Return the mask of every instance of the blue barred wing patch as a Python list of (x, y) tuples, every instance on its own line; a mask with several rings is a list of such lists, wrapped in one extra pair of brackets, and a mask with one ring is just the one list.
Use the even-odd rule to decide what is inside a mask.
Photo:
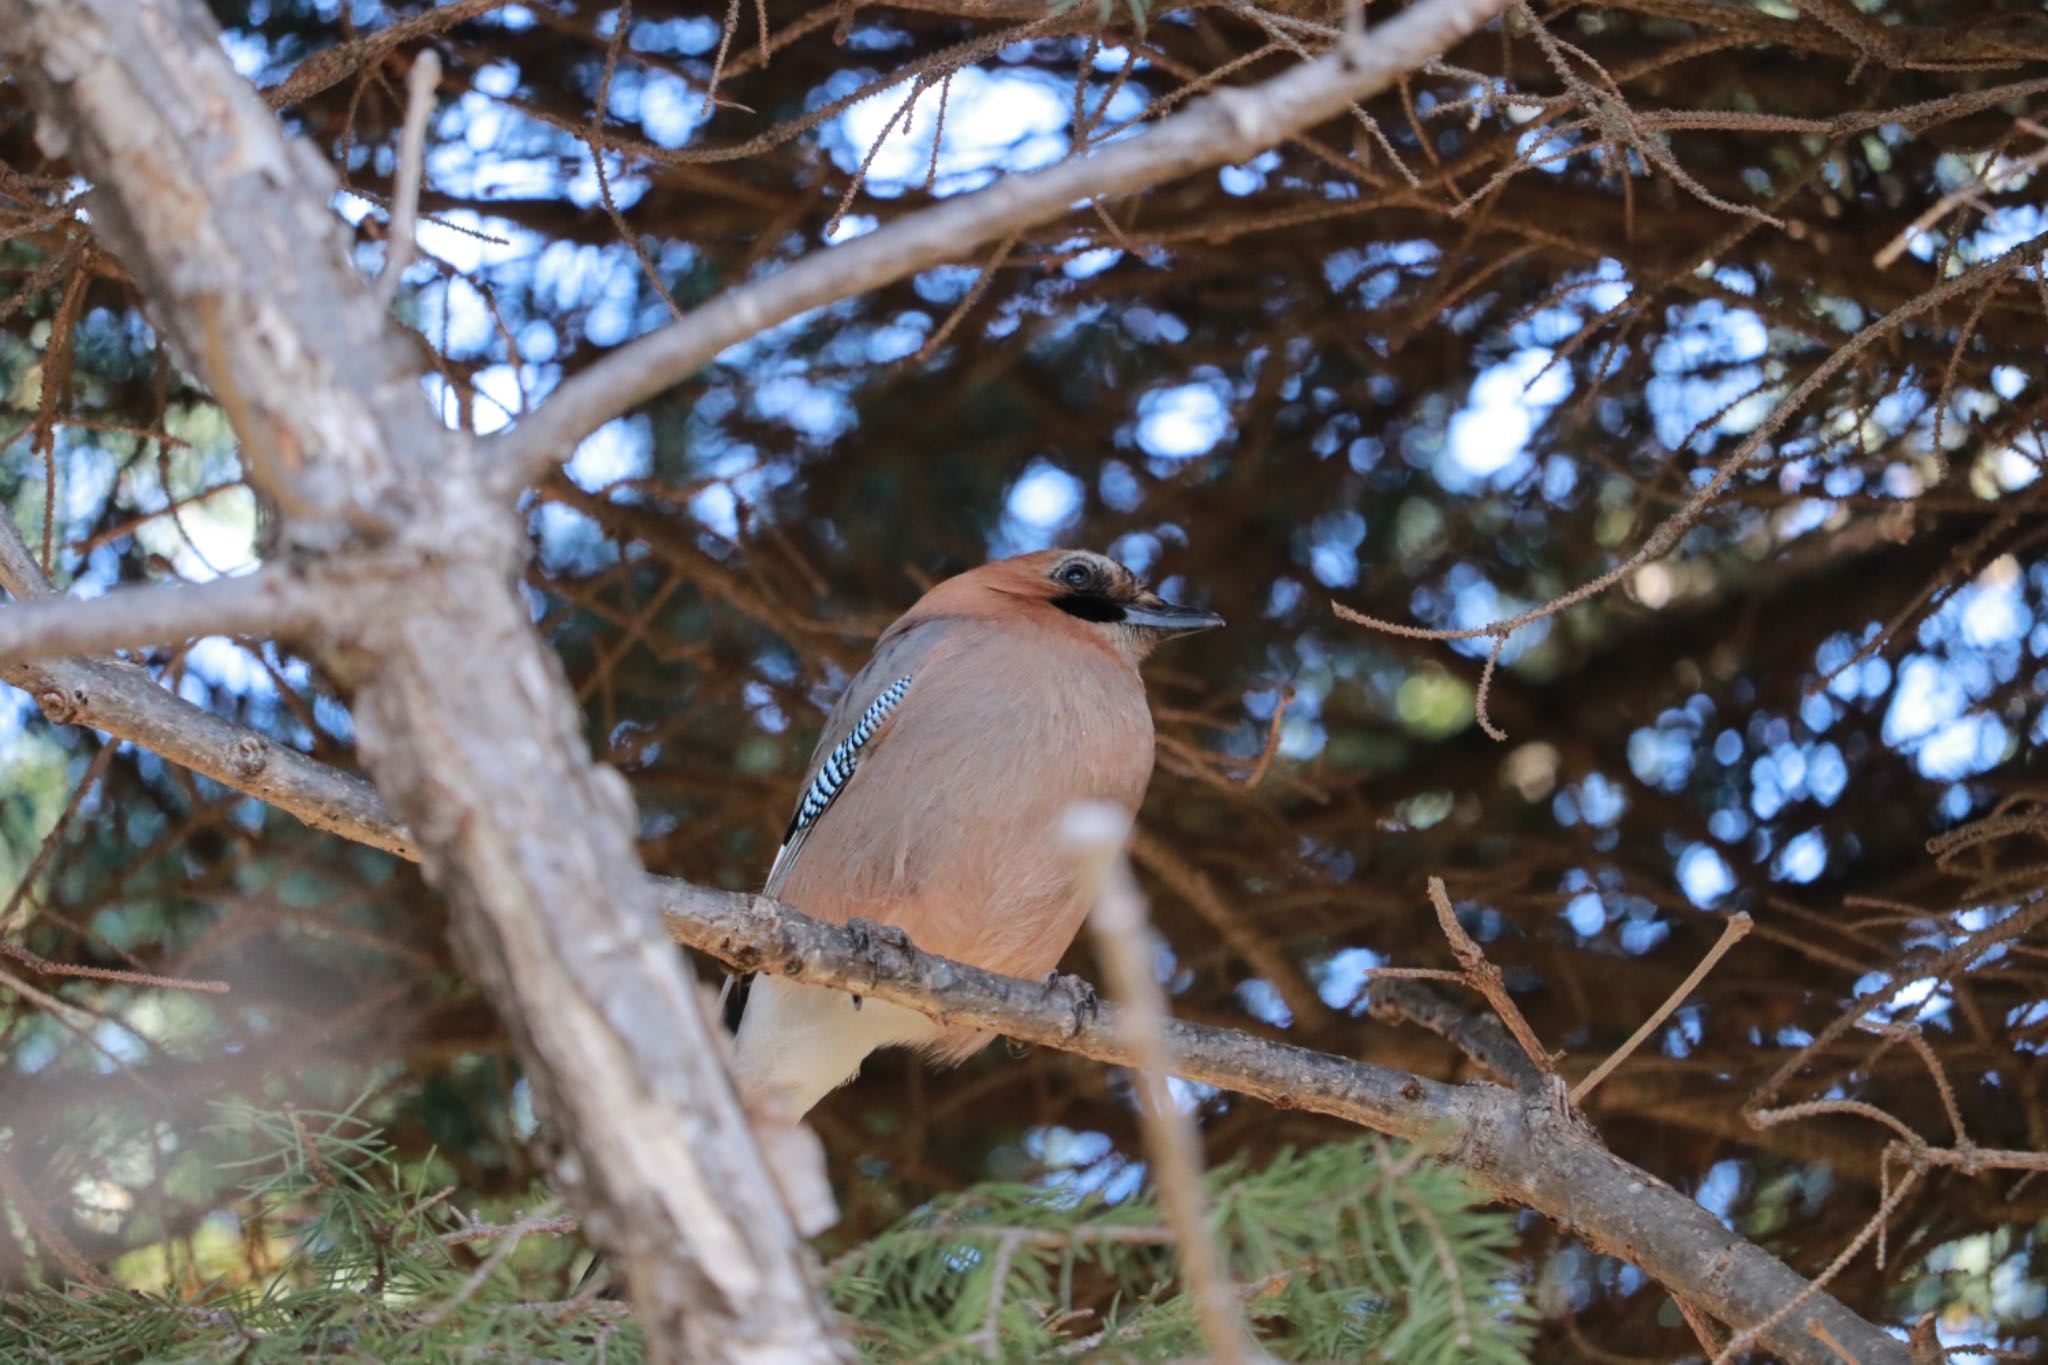
[(843, 740), (833, 749), (804, 793), (784, 841), (816, 823), (851, 778), (857, 767), (861, 750), (873, 737), (906, 694), (912, 681), (912, 675), (906, 675), (890, 685), (866, 708)]

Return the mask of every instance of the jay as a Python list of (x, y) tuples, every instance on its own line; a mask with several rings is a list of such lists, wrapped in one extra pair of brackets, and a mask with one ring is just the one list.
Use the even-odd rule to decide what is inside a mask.
[[(1050, 973), (1077, 933), (1089, 908), (1075, 868), (1057, 843), (1056, 822), (1076, 800), (1108, 801), (1135, 813), (1153, 767), (1154, 730), (1137, 665), (1159, 641), (1222, 624), (1215, 613), (1167, 603), (1113, 559), (1083, 551), (1048, 550), (988, 564), (939, 583), (888, 628), (827, 722), (764, 892), (822, 920), (842, 924), (858, 919), (894, 929), (921, 949), (1012, 976)], [(750, 1108), (795, 1119), (854, 1076), (870, 1051), (914, 1045), (939, 1064), (959, 1063), (993, 1037), (968, 1026), (944, 1026), (902, 1006), (776, 977), (754, 980), (738, 1008), (736, 1075)]]

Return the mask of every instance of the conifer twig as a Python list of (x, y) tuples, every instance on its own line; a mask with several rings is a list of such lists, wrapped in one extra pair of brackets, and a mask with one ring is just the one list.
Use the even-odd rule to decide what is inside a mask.
[(516, 1249), (527, 1234), (548, 1229), (557, 1222), (556, 1213), (560, 1206), (560, 1200), (551, 1198), (521, 1217), (502, 1231), (502, 1235), (490, 1253), (449, 1299), (424, 1311), (420, 1321), (427, 1326), (434, 1326), (474, 1295)]

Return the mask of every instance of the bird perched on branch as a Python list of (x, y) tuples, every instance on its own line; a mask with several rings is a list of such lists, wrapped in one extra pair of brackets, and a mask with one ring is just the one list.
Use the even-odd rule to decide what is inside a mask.
[[(1222, 624), (1213, 612), (1170, 604), (1148, 590), (1121, 564), (1097, 553), (1050, 550), (988, 564), (937, 584), (887, 630), (831, 715), (765, 888), (767, 894), (824, 921), (863, 921), (905, 935), (916, 947), (1008, 975), (1038, 976), (1054, 968), (1082, 924), (1089, 905), (1055, 831), (1060, 815), (1077, 800), (1107, 801), (1135, 813), (1153, 767), (1154, 731), (1137, 664), (1162, 640)], [(764, 976), (747, 991), (738, 1023), (736, 1077), (751, 1107), (795, 1119), (856, 1074), (864, 1057), (880, 1047), (915, 1045), (940, 1064), (963, 1061), (993, 1036), (967, 1026), (945, 1027), (903, 1006)]]

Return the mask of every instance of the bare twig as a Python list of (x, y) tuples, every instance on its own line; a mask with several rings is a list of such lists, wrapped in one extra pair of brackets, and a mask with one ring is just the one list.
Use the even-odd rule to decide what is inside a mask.
[(1912, 1024), (1873, 1025), (1866, 1021), (1863, 1027), (1892, 1041), (1905, 1043), (1924, 1064), (1941, 1100), (1944, 1112), (1948, 1119), (1958, 1148), (1968, 1148), (1971, 1143), (1952, 1083), (1921, 1030)]
[(1683, 1319), (1709, 1358), (1718, 1353), (1720, 1347), (1718, 1334), (1710, 1318), (1697, 1306), (1683, 1296), (1676, 1296), (1674, 1301)]
[(903, 360), (902, 364), (912, 367), (928, 363), (945, 345), (980, 300), (1015, 248), (1018, 237), (1014, 234), (999, 242), (969, 288), (918, 350)]
[(38, 1246), (54, 1260), (77, 1282), (102, 1290), (113, 1289), (112, 1282), (84, 1257), (58, 1224), (53, 1221), (35, 1192), (23, 1181), (10, 1160), (8, 1148), (0, 1147), (0, 1198), (6, 1201), (36, 1237)]
[(19, 876), (14, 889), (0, 908), (0, 938), (10, 935), (26, 924), (28, 917), (26, 906), (50, 859), (62, 842), (67, 829), (85, 801), (99, 786), (119, 746), (102, 742), (97, 748), (81, 779), (74, 784), (66, 805), (44, 835), (34, 856)]
[[(1887, 268), (1911, 247), (1914, 238), (1927, 231), (1959, 205), (1978, 202), (1978, 197), (1988, 186), (1981, 172), (1943, 195), (1889, 241), (1872, 258), (1880, 269)], [(1994, 170), (2001, 176), (2029, 175), (2048, 163), (2048, 146), (2043, 146), (2025, 157), (2007, 163), (1995, 152), (1987, 153), (1987, 170)], [(2038, 138), (2048, 140), (2048, 129), (2030, 119), (2023, 117), (2015, 120), (2015, 126)]]
[(1270, 770), (1281, 741), (1287, 713), (1297, 696), (1297, 688), (1291, 681), (1283, 686), (1268, 722), (1267, 733), (1259, 753), (1251, 766), (1238, 784), (1247, 791), (1257, 790), (1264, 782)]
[(419, 199), (423, 183), (425, 140), (441, 77), (441, 62), (435, 49), (424, 46), (411, 67), (407, 82), (407, 103), (398, 158), (397, 175), (386, 246), (386, 260), (375, 289), (380, 303), (388, 304), (394, 296), (403, 273), (415, 256)]
[(1806, 1327), (1810, 1334), (1836, 1352), (1845, 1365), (1860, 1365), (1855, 1356), (1835, 1338), (1825, 1325), (1815, 1320), (1808, 1320)]
[(1068, 811), (1061, 832), (1095, 897), (1089, 921), (1115, 997), (1123, 1004), (1123, 1039), (1137, 1062), (1133, 1078), (1140, 1097), (1139, 1110), (1162, 1207), (1176, 1233), (1182, 1274), (1212, 1359), (1224, 1365), (1237, 1365), (1248, 1358), (1245, 1332), (1224, 1262), (1208, 1225), (1203, 1194), (1199, 1132), (1192, 1117), (1178, 1106), (1168, 1083), (1176, 1064), (1166, 1042), (1167, 1001), (1154, 972), (1143, 902), (1123, 852), (1130, 816), (1119, 807), (1085, 802)]
[(574, 1216), (564, 1215), (544, 1218), (523, 1218), (510, 1225), (486, 1224), (465, 1217), (461, 1226), (436, 1236), (433, 1240), (444, 1246), (463, 1245), (515, 1235), (568, 1235), (579, 1231), (580, 1223)]
[(475, 1294), (511, 1255), (526, 1236), (538, 1231), (549, 1230), (557, 1221), (555, 1213), (560, 1201), (549, 1199), (505, 1229), (490, 1253), (449, 1299), (424, 1311), (420, 1320), (427, 1326), (436, 1325)]
[(227, 982), (218, 980), (181, 978), (144, 972), (54, 962), (20, 945), (0, 942), (0, 955), (12, 959), (29, 970), (43, 975), (80, 979), (92, 979), (153, 989), (183, 990), (213, 994), (227, 994), (232, 989)]
[(262, 98), (273, 108), (279, 108), (311, 98), (408, 44), (444, 31), (457, 24), (511, 4), (515, 0), (452, 0), (446, 4), (397, 20), (361, 38), (324, 49), (307, 57), (282, 82), (263, 91)]
[[(629, 38), (633, 21), (631, 0), (624, 0), (613, 14), (613, 29), (606, 46), (604, 63), (598, 84), (586, 139), (602, 204), (620, 240), (633, 252), (645, 279), (675, 319), (683, 315), (640, 235), (632, 230), (616, 200), (606, 159), (605, 124), (608, 116), (611, 92), (619, 60)], [(522, 401), (520, 416), (526, 411)]]
[(1369, 975), (1370, 1011), (1376, 1019), (1407, 1020), (1451, 1042), (1470, 1059), (1489, 1070), (1515, 1089), (1532, 1090), (1543, 1085), (1544, 1073), (1525, 1054), (1497, 1018), (1458, 1009), (1420, 981), (1428, 978), (1464, 982), (1462, 973), (1421, 969), (1377, 969)]
[(1484, 663), (1474, 698), (1474, 714), (1476, 722), (1487, 737), (1498, 742), (1505, 742), (1510, 736), (1493, 722), (1489, 709), (1491, 689), (1498, 665), (1511, 633), (1504, 631), (1497, 635)]
[(1428, 895), (1442, 930), (1460, 966), (1463, 979), (1486, 999), (1539, 1073), (1552, 1071), (1551, 1058), (1509, 995), (1499, 969), (1486, 958), (1483, 951), (1459, 923), (1441, 878), (1431, 877), (1428, 882)]
[[(1768, 1333), (1823, 1291), (1825, 1286), (1842, 1271), (1881, 1230), (1892, 1213), (1917, 1184), (1924, 1170), (1916, 1165), (1908, 1168), (1907, 1172), (1885, 1196), (1877, 1209), (1859, 1232), (1825, 1269), (1809, 1283), (1805, 1290), (1761, 1321), (1742, 1328), (1734, 1334), (1713, 1359), (1712, 1365), (1726, 1365), (1744, 1351), (1765, 1338)], [(1848, 1346), (1837, 1338), (1826, 1343), (1831, 1352), (1854, 1352), (1853, 1358), (1866, 1365), (1871, 1361), (1865, 1348)], [(1824, 1330), (1830, 1330), (1825, 1322), (1820, 1324)], [(1815, 1335), (1810, 1329), (1805, 1334), (1811, 1337)]]
[(1575, 1105), (1579, 1103), (1653, 1034), (1698, 986), (1723, 956), (1750, 931), (1753, 921), (1747, 913), (1737, 913), (1730, 918), (1718, 940), (1695, 968), (1637, 1030), (1591, 1073), (1581, 1080), (1570, 1092), (1570, 1100)]

